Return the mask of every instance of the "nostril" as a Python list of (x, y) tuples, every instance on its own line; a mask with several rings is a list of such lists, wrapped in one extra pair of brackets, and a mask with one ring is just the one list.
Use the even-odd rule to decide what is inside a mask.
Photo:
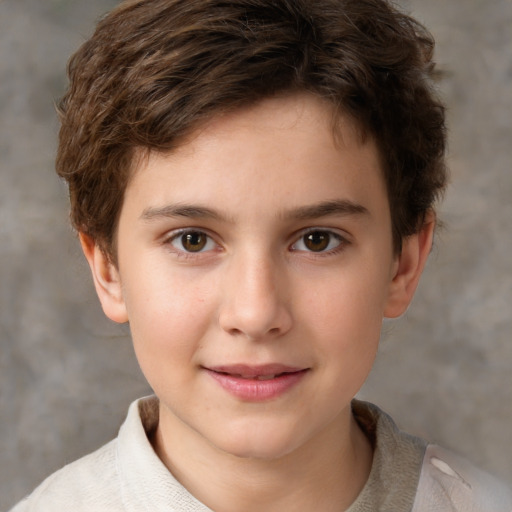
[(247, 270), (244, 275), (237, 274), (226, 282), (225, 295), (220, 305), (218, 321), (221, 329), (233, 336), (243, 335), (251, 339), (276, 338), (288, 331), (291, 325), (291, 314), (288, 303), (280, 296), (273, 278), (273, 274), (269, 272), (261, 272), (257, 275), (247, 275)]

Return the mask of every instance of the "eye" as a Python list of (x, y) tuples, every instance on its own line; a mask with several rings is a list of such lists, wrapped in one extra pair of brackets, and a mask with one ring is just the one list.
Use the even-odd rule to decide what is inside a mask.
[(212, 238), (202, 231), (192, 230), (179, 232), (170, 239), (171, 246), (180, 252), (195, 253), (203, 252), (214, 249), (216, 245)]
[(336, 249), (344, 243), (343, 237), (331, 231), (318, 229), (316, 230), (312, 230), (305, 233), (292, 245), (291, 249), (297, 251), (315, 252), (316, 253), (328, 252)]

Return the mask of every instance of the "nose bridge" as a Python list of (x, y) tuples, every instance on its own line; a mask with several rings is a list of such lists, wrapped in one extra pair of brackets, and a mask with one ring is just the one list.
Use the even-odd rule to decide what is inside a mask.
[(231, 334), (242, 334), (251, 339), (256, 339), (271, 335), (276, 336), (285, 332), (291, 327), (291, 318), (282, 284), (284, 278), (283, 271), (268, 253), (261, 251), (242, 254), (232, 258), (228, 265), (228, 270), (225, 275), (224, 292), (220, 314), (220, 322), (223, 329)]

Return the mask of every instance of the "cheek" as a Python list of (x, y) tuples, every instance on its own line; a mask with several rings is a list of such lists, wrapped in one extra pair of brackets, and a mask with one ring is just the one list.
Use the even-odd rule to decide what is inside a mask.
[(382, 317), (380, 308), (375, 304), (371, 304), (362, 297), (348, 295), (345, 301), (333, 300), (325, 304), (325, 313), (317, 327), (321, 330), (318, 338), (324, 341), (319, 346), (321, 368), (326, 380), (326, 388), (331, 390), (330, 394), (335, 403), (343, 403), (349, 401), (357, 394), (367, 378), (373, 366), (378, 349), (382, 324)]
[(316, 287), (313, 293), (302, 290), (302, 296), (307, 298), (303, 303), (303, 314), (307, 316), (314, 316), (323, 319), (318, 323), (320, 327), (335, 329), (336, 325), (340, 330), (352, 329), (364, 331), (373, 330), (381, 324), (388, 291), (388, 283), (385, 277), (374, 272), (365, 272), (365, 268), (348, 275), (331, 275), (329, 279), (324, 280), (322, 284)]
[(349, 276), (340, 273), (339, 278), (332, 278), (324, 283), (324, 287), (319, 287), (315, 293), (308, 295), (308, 300), (303, 302), (301, 311), (297, 314), (308, 320), (309, 327), (318, 340), (322, 340), (321, 349), (325, 358), (331, 357), (347, 362), (347, 366), (371, 366), (377, 350), (382, 324), (385, 301), (387, 290), (387, 283), (383, 276), (361, 270)]
[(210, 325), (215, 312), (214, 298), (205, 286), (192, 280), (181, 278), (179, 274), (175, 276), (165, 276), (160, 273), (138, 274), (137, 282), (125, 284), (124, 294), (134, 347), (141, 364), (143, 360), (153, 359), (156, 363), (166, 357), (179, 359), (186, 358), (190, 359)]

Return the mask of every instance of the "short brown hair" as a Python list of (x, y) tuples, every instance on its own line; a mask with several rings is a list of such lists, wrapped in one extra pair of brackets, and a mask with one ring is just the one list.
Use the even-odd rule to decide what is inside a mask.
[(266, 97), (288, 92), (307, 91), (332, 102), (333, 111), (351, 116), (364, 136), (373, 136), (380, 150), (390, 205), (395, 249), (399, 250), (403, 238), (416, 232), (446, 184), (444, 108), (433, 90), (433, 38), (419, 23), (384, 0), (130, 0), (122, 3), (99, 22), (94, 34), (71, 58), (68, 69), (70, 85), (59, 106), (61, 120), (60, 141), (57, 158), (57, 171), (69, 184), (72, 221), (76, 229), (89, 235), (111, 256), (117, 223), (135, 152), (139, 148), (169, 152), (199, 124), (220, 113), (252, 104)]

